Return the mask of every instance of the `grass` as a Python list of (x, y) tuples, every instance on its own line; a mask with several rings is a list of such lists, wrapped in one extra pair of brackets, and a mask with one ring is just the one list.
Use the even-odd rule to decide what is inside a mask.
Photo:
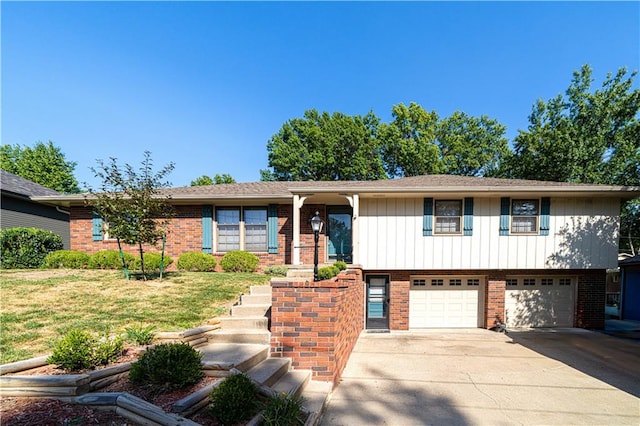
[(252, 285), (267, 284), (270, 278), (262, 274), (169, 272), (162, 281), (157, 279), (148, 281), (124, 280), (120, 271), (74, 270), (1, 270), (0, 275), (0, 364), (49, 354), (56, 340), (73, 327), (97, 333), (124, 333), (126, 327), (154, 325), (156, 331), (177, 331), (201, 325), (208, 319), (225, 314), (233, 302)]

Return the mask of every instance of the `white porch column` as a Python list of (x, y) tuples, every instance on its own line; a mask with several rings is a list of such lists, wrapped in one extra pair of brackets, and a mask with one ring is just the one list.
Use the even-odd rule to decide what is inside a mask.
[(359, 264), (359, 248), (360, 242), (359, 233), (359, 222), (360, 224), (359, 215), (359, 194), (353, 194), (353, 202), (352, 207), (353, 211), (352, 230), (352, 264)]
[(293, 204), (293, 237), (292, 260), (292, 265), (301, 265), (300, 256), (300, 210), (304, 204), (304, 202), (307, 197), (305, 196), (301, 197), (294, 193)]

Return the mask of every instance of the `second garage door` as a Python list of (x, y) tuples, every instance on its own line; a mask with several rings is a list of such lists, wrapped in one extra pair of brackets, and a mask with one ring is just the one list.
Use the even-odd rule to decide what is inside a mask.
[(409, 302), (409, 328), (450, 328), (479, 327), (479, 307), (478, 302), (482, 279), (474, 277), (421, 277), (412, 279)]
[(505, 310), (507, 327), (513, 328), (530, 327), (573, 327), (574, 315), (574, 296), (575, 290), (572, 278), (538, 277), (508, 277), (505, 295)]

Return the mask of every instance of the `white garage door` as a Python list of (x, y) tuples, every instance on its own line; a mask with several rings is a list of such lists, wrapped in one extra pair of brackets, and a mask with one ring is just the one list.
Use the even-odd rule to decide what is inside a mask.
[(479, 310), (478, 303), (481, 278), (455, 277), (441, 277), (412, 278), (409, 302), (409, 328), (447, 328), (478, 327), (479, 319)]
[(507, 278), (507, 285), (505, 295), (505, 307), (507, 328), (532, 327), (573, 327), (574, 315), (574, 286), (572, 278), (530, 277)]

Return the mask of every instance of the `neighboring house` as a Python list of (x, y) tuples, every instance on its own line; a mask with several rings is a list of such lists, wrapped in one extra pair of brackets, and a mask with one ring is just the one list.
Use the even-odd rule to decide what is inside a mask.
[(35, 201), (31, 198), (46, 196), (57, 197), (62, 196), (58, 192), (31, 181), (0, 169), (0, 187), (1, 193), (0, 216), (0, 228), (27, 227), (39, 228), (49, 230), (59, 235), (62, 239), (65, 249), (69, 249), (70, 243), (69, 212), (55, 205)]
[[(166, 245), (167, 254), (175, 258), (186, 251), (203, 251), (219, 257), (229, 250), (246, 250), (258, 254), (262, 265), (313, 265), (314, 238), (309, 222), (317, 210), (325, 223), (319, 243), (320, 264), (343, 260), (362, 270), (365, 288), (365, 328), (399, 330), (434, 327), (490, 327), (497, 321), (505, 321), (509, 327), (568, 327), (603, 328), (606, 270), (617, 266), (620, 200), (639, 196), (640, 188), (440, 175), (424, 176), (378, 181), (284, 182), (261, 182), (175, 188), (166, 190), (176, 208), (176, 217), (172, 220)], [(54, 203), (71, 211), (71, 249), (89, 252), (116, 248), (116, 241), (105, 238), (103, 221), (84, 205), (84, 195), (36, 197), (41, 202)]]
[(640, 321), (640, 255), (619, 261), (621, 273), (620, 316), (620, 320), (631, 320)]

